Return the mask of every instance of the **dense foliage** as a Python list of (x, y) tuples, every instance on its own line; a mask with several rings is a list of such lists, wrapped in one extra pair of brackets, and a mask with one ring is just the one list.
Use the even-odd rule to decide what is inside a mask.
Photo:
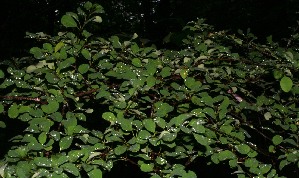
[(116, 36), (106, 39), (92, 35), (93, 24), (102, 23), (102, 18), (98, 15), (104, 12), (102, 6), (88, 2), (77, 9), (77, 13), (69, 12), (60, 19), (66, 30), (53, 37), (41, 33), (28, 35), (43, 42), (42, 47), (33, 47), (30, 51), (34, 58), (24, 63), (11, 65), (7, 70), (0, 72), (2, 101), (0, 108), (2, 115), (0, 123), (2, 128), (6, 126), (4, 120), (22, 121), (27, 127), (21, 134), (10, 139), (11, 147), (0, 163), (0, 176), (5, 177), (101, 177), (109, 172), (118, 162), (125, 162), (139, 167), (141, 171), (154, 178), (163, 177), (178, 177), (193, 178), (202, 167), (207, 164), (216, 168), (224, 164), (231, 168), (226, 171), (239, 177), (269, 177), (296, 176), (299, 165), (298, 138), (299, 115), (298, 100), (299, 89), (298, 80), (299, 54), (296, 47), (297, 34), (290, 39), (287, 48), (281, 47), (269, 37), (266, 45), (255, 44), (255, 36), (249, 33), (230, 34), (224, 31), (216, 32), (201, 19), (187, 24), (183, 30), (186, 35), (181, 42), (181, 49), (177, 51), (140, 46), (137, 33), (130, 40), (123, 40)]

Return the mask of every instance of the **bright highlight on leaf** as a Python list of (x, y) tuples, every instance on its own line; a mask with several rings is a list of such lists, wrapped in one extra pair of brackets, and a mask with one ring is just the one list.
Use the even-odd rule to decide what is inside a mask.
[(103, 22), (102, 21), (102, 18), (99, 16), (95, 16), (94, 20), (92, 21), (99, 23)]

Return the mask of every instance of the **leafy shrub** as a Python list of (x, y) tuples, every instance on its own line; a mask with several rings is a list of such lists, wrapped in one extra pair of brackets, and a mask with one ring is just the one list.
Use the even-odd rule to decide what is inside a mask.
[[(89, 24), (102, 22), (100, 15), (104, 9), (99, 5), (87, 2), (74, 13), (68, 13), (62, 17), (61, 22), (67, 30), (53, 37), (46, 36), (42, 38), (46, 42), (40, 47), (34, 47), (29, 51), (39, 63), (21, 68), (9, 67), (6, 73), (0, 72), (3, 81), (0, 86), (3, 100), (0, 106), (0, 111), (11, 119), (24, 122), (26, 128), (23, 133), (11, 139), (12, 146), (1, 162), (0, 175), (6, 177), (99, 177), (111, 170), (116, 163), (122, 161), (139, 166), (140, 170), (154, 178), (163, 177), (196, 177), (197, 170), (189, 166), (196, 163), (198, 167), (207, 164), (217, 165), (223, 163), (230, 166), (230, 172), (239, 177), (277, 177), (294, 173), (299, 166), (298, 137), (298, 96), (299, 92), (298, 81), (298, 53), (295, 47), (289, 49), (280, 47), (269, 38), (267, 45), (255, 44), (253, 34), (243, 34), (233, 35), (224, 31), (216, 32), (201, 19), (195, 22), (191, 22), (183, 29), (189, 34), (182, 42), (182, 50), (159, 50), (152, 47), (143, 48), (138, 45), (136, 33), (129, 41), (122, 41), (116, 35), (106, 39), (92, 35), (87, 29)], [(200, 158), (206, 158), (207, 162), (197, 162)], [(39, 35), (29, 34), (33, 37), (41, 39)], [(1, 121), (1, 126), (5, 127), (5, 122)]]

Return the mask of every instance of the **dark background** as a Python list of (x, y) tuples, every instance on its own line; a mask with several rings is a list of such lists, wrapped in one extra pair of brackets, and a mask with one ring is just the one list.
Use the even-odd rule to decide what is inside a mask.
[[(159, 44), (164, 37), (170, 32), (180, 31), (185, 26), (188, 21), (194, 20), (198, 17), (207, 19), (207, 23), (215, 26), (216, 30), (230, 30), (235, 33), (239, 29), (246, 31), (248, 27), (262, 41), (269, 35), (273, 35), (274, 40), (278, 41), (283, 38), (289, 37), (291, 33), (290, 27), (296, 27), (299, 14), (299, 1), (291, 0), (191, 0), (101, 0), (90, 0), (102, 5), (106, 11), (103, 16), (103, 22), (96, 31), (102, 36), (108, 36), (116, 34), (131, 34), (136, 33), (143, 38), (150, 39), (154, 44)], [(18, 57), (26, 55), (28, 50), (34, 45), (34, 41), (29, 39), (24, 38), (26, 32), (44, 32), (50, 35), (56, 35), (61, 28), (59, 21), (62, 15), (68, 11), (75, 11), (79, 4), (85, 2), (81, 0), (28, 0), (24, 1), (16, 0), (2, 0), (1, 2), (0, 45), (1, 61), (13, 57)]]

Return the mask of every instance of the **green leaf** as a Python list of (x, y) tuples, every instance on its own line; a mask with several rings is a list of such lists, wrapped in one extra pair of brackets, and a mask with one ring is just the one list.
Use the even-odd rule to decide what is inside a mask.
[(127, 148), (127, 147), (123, 145), (121, 145), (117, 146), (114, 150), (114, 152), (116, 155), (120, 155), (126, 152)]
[(159, 137), (160, 139), (162, 136), (163, 141), (170, 142), (174, 141), (176, 139), (177, 135), (177, 133), (171, 133), (167, 131), (162, 131), (162, 132)]
[(48, 43), (44, 43), (43, 45), (43, 49), (47, 50), (49, 53), (53, 53), (53, 49), (52, 44)]
[[(138, 53), (139, 51), (139, 46), (135, 43), (134, 42), (131, 46), (131, 49), (134, 54)], [(137, 60), (137, 62), (141, 64), (141, 62), (138, 58), (139, 62)], [(134, 65), (133, 62), (132, 60), (132, 64)], [(135, 57), (133, 60), (136, 59)], [(135, 34), (137, 35), (136, 32)], [(138, 67), (137, 65), (136, 67)], [(136, 36), (136, 38), (137, 38), (137, 37)], [(139, 67), (140, 67), (140, 66), (139, 65)]]
[(168, 103), (164, 103), (160, 101), (154, 104), (154, 105), (157, 112), (156, 115), (158, 117), (162, 117), (166, 116), (169, 112), (173, 111), (174, 108), (170, 105)]
[(44, 58), (44, 55), (41, 49), (37, 47), (34, 47), (30, 49), (30, 53), (33, 54), (36, 59), (40, 59)]
[(147, 164), (143, 163), (143, 165), (142, 163), (140, 167), (141, 171), (146, 172), (152, 172), (154, 167), (154, 165), (152, 164)]
[(50, 83), (53, 83), (54, 84), (58, 82), (58, 80), (56, 76), (52, 73), (47, 72), (45, 76), (46, 80)]
[(228, 150), (224, 150), (224, 151), (219, 152), (218, 157), (219, 161), (230, 160), (236, 158), (236, 155), (232, 152)]
[(151, 136), (151, 135), (148, 131), (144, 130), (141, 130), (138, 134), (138, 138), (144, 140), (146, 140), (150, 138)]
[(69, 27), (77, 27), (77, 24), (73, 17), (69, 15), (64, 15), (63, 17), (62, 15), (61, 21), (62, 25), (68, 28)]
[(46, 167), (51, 167), (52, 166), (52, 162), (47, 158), (43, 157), (35, 157), (33, 161), (37, 166)]
[(19, 113), (19, 106), (14, 103), (13, 106), (12, 104), (8, 110), (8, 115), (10, 118), (14, 118), (13, 119), (18, 117)]
[(283, 77), (280, 81), (280, 85), (281, 89), (285, 92), (289, 92), (292, 88), (293, 84), (293, 80), (292, 82), (291, 78), (284, 76), (286, 77)]
[(143, 124), (146, 129), (151, 132), (155, 132), (156, 126), (156, 125), (153, 119), (145, 119), (144, 121), (143, 119)]
[(249, 146), (245, 144), (239, 144), (241, 145), (237, 145), (236, 148), (237, 151), (242, 154), (248, 154), (250, 151), (251, 150)]
[(70, 152), (69, 150), (68, 157), (70, 162), (74, 162), (78, 160), (78, 159), (84, 155), (84, 151), (82, 150), (71, 150)]
[(41, 107), (42, 111), (48, 114), (50, 114), (56, 112), (59, 108), (59, 103), (56, 101), (51, 101), (46, 105), (42, 105)]
[(84, 8), (87, 10), (90, 10), (92, 7), (92, 3), (88, 1), (84, 4)]
[(78, 71), (82, 74), (86, 73), (89, 69), (90, 65), (89, 67), (89, 64), (81, 64), (78, 69)]
[(266, 112), (265, 114), (264, 112), (264, 117), (266, 120), (270, 120), (268, 119), (272, 118), (272, 116), (270, 112)]
[(279, 70), (274, 70), (273, 74), (275, 79), (277, 79), (277, 80), (282, 78), (283, 76), (283, 72), (282, 72)]
[(290, 164), (292, 162), (290, 162), (286, 160), (282, 160), (279, 165), (279, 169), (281, 170), (286, 166)]
[(185, 85), (190, 89), (195, 91), (199, 91), (201, 86), (202, 86), (202, 83), (200, 81), (196, 81), (195, 79), (191, 77), (187, 77), (184, 82), (185, 82)]
[(67, 149), (71, 146), (73, 139), (73, 137), (71, 136), (67, 136), (65, 137), (64, 137), (59, 141), (60, 151)]
[(157, 125), (158, 126), (164, 129), (165, 128), (167, 123), (165, 121), (163, 118), (158, 117), (154, 119), (154, 120)]
[(205, 133), (205, 127), (201, 124), (203, 124), (201, 120), (198, 119), (194, 120), (196, 119), (192, 120), (189, 124), (196, 133)]
[(181, 69), (180, 74), (180, 76), (184, 79), (186, 79), (188, 75), (188, 71), (190, 70), (187, 69)]
[(233, 129), (234, 128), (230, 125), (222, 125), (220, 128), (220, 130), (227, 134), (230, 134)]
[(68, 58), (65, 60), (59, 63), (58, 64), (58, 68), (61, 70), (71, 66), (71, 65), (75, 63), (75, 58), (73, 57), (69, 57), (71, 58)]
[(208, 138), (202, 135), (197, 134), (193, 134), (195, 138), (198, 143), (204, 146), (207, 146), (208, 144)]
[(82, 48), (81, 53), (85, 59), (90, 60), (91, 60), (91, 54), (87, 49), (83, 49)]
[(60, 166), (60, 167), (64, 169), (66, 171), (74, 175), (75, 176), (79, 176), (80, 172), (79, 174), (79, 169), (74, 165), (76, 164), (70, 163), (66, 163)]
[(38, 137), (38, 141), (42, 144), (45, 144), (47, 137), (47, 133), (46, 132), (42, 132)]
[(54, 51), (56, 54), (65, 44), (62, 42), (60, 42), (55, 46)]
[(102, 178), (102, 171), (99, 169), (93, 169), (92, 171), (88, 172), (88, 174), (89, 178)]
[(147, 74), (151, 76), (152, 76), (156, 73), (157, 69), (157, 64), (158, 66), (157, 62), (153, 61), (154, 60), (149, 60), (149, 61), (146, 66), (145, 66), (147, 70)]
[(132, 122), (131, 121), (127, 119), (122, 118), (117, 120), (121, 126), (122, 130), (127, 131), (125, 132), (132, 131), (133, 130), (132, 126)]
[(5, 122), (1, 121), (0, 122), (0, 128), (6, 128), (6, 126)]
[(117, 119), (113, 113), (109, 112), (106, 112), (102, 114), (102, 118), (110, 122), (114, 123)]
[(163, 78), (170, 76), (171, 76), (171, 68), (169, 67), (164, 67), (161, 71), (160, 73)]
[(119, 39), (117, 36), (113, 36), (110, 38), (110, 42), (111, 41), (114, 48), (121, 48), (121, 42), (120, 44)]
[(93, 20), (93, 22), (100, 23), (102, 22), (102, 18), (99, 16), (95, 16)]
[(5, 76), (4, 72), (1, 70), (0, 71), (0, 78), (4, 78)]
[(193, 115), (189, 114), (180, 114), (179, 116), (175, 117), (172, 119), (171, 120), (169, 123), (169, 125), (175, 124), (175, 126), (179, 126), (183, 124), (185, 120), (191, 117)]
[(146, 80), (148, 88), (149, 87), (150, 88), (154, 86), (155, 86), (156, 82), (156, 78), (153, 76), (148, 76)]
[(215, 111), (211, 108), (207, 107), (203, 109), (203, 112), (208, 115), (212, 117), (214, 120), (216, 118)]
[(141, 67), (142, 65), (141, 60), (138, 58), (133, 58), (132, 60), (132, 64), (137, 67)]
[(62, 121), (62, 123), (65, 129), (67, 135), (71, 135), (75, 132), (75, 128), (79, 129), (77, 128), (80, 126), (76, 127), (77, 125), (77, 119), (73, 113), (69, 112), (67, 112), (66, 117), (67, 119)]
[(258, 167), (259, 162), (255, 159), (257, 158), (249, 158), (245, 160), (245, 166), (248, 167), (252, 168), (253, 167)]
[(279, 135), (275, 135), (272, 139), (272, 141), (274, 145), (278, 145), (283, 141), (283, 137)]
[(260, 172), (262, 175), (268, 173), (270, 170), (272, 166), (271, 164), (262, 164), (258, 167), (260, 168)]

